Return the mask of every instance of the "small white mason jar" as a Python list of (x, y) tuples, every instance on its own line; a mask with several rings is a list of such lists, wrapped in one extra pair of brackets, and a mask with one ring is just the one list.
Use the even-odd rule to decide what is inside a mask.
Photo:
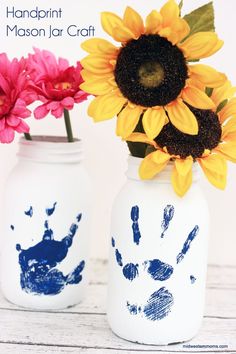
[(171, 172), (174, 165), (171, 164), (153, 180), (142, 182), (137, 174), (141, 159), (130, 156), (126, 183), (115, 200), (112, 213), (108, 295), (108, 320), (111, 328), (115, 334), (130, 341), (146, 344), (165, 345), (189, 340), (196, 335), (201, 325), (204, 309), (206, 274), (207, 268), (208, 230), (209, 219), (208, 206), (198, 183), (198, 169), (194, 165), (194, 177), (192, 187), (183, 198), (178, 197), (174, 192), (171, 185)]
[(59, 137), (48, 137), (34, 136), (32, 142), (21, 139), (19, 143), (18, 162), (8, 178), (5, 190), (4, 212), (5, 210), (4, 227), (1, 242), (1, 261), (0, 265), (2, 293), (11, 302), (24, 307), (36, 309), (60, 309), (75, 305), (83, 299), (88, 281), (88, 252), (91, 199), (91, 186), (90, 179), (82, 163), (82, 142), (67, 143), (65, 138)]

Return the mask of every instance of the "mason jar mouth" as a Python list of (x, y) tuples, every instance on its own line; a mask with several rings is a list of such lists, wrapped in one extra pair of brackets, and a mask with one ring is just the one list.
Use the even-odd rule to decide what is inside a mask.
[(26, 140), (23, 136), (19, 141), (19, 150), (17, 156), (21, 159), (25, 159), (30, 160), (35, 162), (48, 163), (73, 163), (80, 162), (83, 158), (82, 140), (76, 138), (75, 141), (70, 143), (68, 142), (66, 137), (62, 136), (36, 135), (32, 135), (32, 140)]
[[(174, 166), (174, 161), (169, 161), (169, 162), (163, 170), (152, 179), (148, 180), (142, 180), (139, 175), (139, 169), (140, 165), (144, 158), (140, 158), (129, 155), (128, 160), (128, 168), (126, 174), (127, 178), (130, 179), (145, 183), (160, 183), (171, 184), (171, 176)], [(192, 168), (193, 172), (193, 182), (195, 182), (199, 180), (200, 176), (200, 171), (199, 167), (197, 163), (194, 163)]]

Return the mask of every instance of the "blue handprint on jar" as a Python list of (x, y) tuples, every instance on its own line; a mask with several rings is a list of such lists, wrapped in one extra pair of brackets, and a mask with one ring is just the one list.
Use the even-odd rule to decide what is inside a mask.
[[(117, 265), (121, 268), (124, 278), (132, 283), (138, 279), (142, 273), (149, 277), (156, 282), (165, 282), (173, 276), (173, 273), (179, 270), (175, 270), (173, 265), (167, 263), (162, 260), (158, 259), (145, 260), (140, 264), (129, 262), (125, 262), (122, 252), (118, 249), (115, 238), (113, 236), (111, 243), (115, 251), (115, 257)], [(163, 286), (148, 296), (146, 303), (142, 304), (126, 302), (126, 307), (131, 315), (138, 315), (145, 316), (148, 320), (155, 321), (160, 321), (169, 315), (174, 304), (174, 297), (169, 289)], [(133, 238), (133, 243), (138, 246), (141, 244), (142, 238), (139, 222), (140, 220), (140, 210), (138, 206), (134, 206), (131, 210), (131, 215)], [(177, 255), (175, 260), (177, 265), (182, 262), (189, 251), (192, 243), (198, 234), (200, 226), (196, 225), (189, 234), (180, 251)], [(160, 238), (164, 238), (164, 237), (168, 230), (175, 213), (175, 208), (171, 205), (167, 205), (164, 210), (163, 215), (163, 220), (161, 225), (162, 231)], [(192, 285), (196, 282), (196, 278), (192, 274), (185, 279), (189, 279)]]
[[(19, 243), (15, 246), (19, 254), (19, 262), (21, 269), (20, 280), (21, 288), (27, 293), (38, 295), (56, 295), (62, 292), (62, 291), (66, 286), (78, 284), (82, 281), (82, 273), (85, 267), (85, 261), (81, 260), (79, 264), (70, 272), (66, 275), (55, 267), (65, 260), (73, 244), (74, 238), (77, 234), (79, 224), (82, 218), (82, 213), (77, 216), (76, 222), (70, 226), (68, 234), (59, 241), (54, 240), (54, 232), (49, 226), (48, 220), (45, 221), (44, 226), (45, 230), (41, 241), (35, 245), (24, 250)], [(55, 202), (52, 208), (47, 208), (45, 212), (49, 218), (55, 211), (56, 204)], [(33, 208), (30, 207), (29, 211), (25, 212), (26, 216), (33, 217)]]

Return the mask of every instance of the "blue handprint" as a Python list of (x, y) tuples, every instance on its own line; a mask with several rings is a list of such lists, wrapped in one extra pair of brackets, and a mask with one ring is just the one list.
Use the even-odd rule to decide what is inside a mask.
[[(67, 235), (60, 241), (54, 240), (53, 230), (49, 228), (48, 220), (46, 220), (44, 224), (45, 230), (41, 241), (35, 245), (25, 250), (24, 251), (18, 243), (15, 247), (19, 253), (19, 262), (21, 269), (20, 283), (23, 290), (28, 293), (51, 295), (58, 295), (68, 284), (78, 284), (83, 279), (81, 274), (85, 266), (85, 261), (81, 261), (77, 267), (73, 271), (66, 275), (57, 269), (55, 267), (65, 259), (68, 253), (69, 248), (72, 246), (74, 237), (76, 234), (79, 226), (75, 223), (72, 224)], [(54, 203), (53, 207), (46, 209), (47, 216), (51, 216), (55, 212), (56, 203)], [(82, 213), (77, 216), (77, 222), (79, 223), (82, 217)]]
[[(167, 281), (172, 275), (175, 269), (171, 265), (161, 261), (160, 259), (147, 260), (141, 264), (128, 263), (124, 265), (122, 254), (116, 247), (116, 242), (114, 238), (112, 238), (112, 247), (115, 248), (115, 255), (117, 264), (122, 268), (123, 277), (132, 282), (138, 277), (141, 267), (145, 271), (156, 281)], [(128, 301), (126, 305), (131, 315), (136, 315), (140, 314), (150, 320), (154, 321), (161, 320), (169, 314), (174, 303), (174, 297), (166, 287), (162, 287), (150, 296), (145, 305), (131, 304)], [(132, 226), (133, 234), (133, 242), (138, 245), (141, 238), (138, 222), (139, 218), (139, 206), (134, 206), (131, 210), (131, 219), (133, 222)], [(195, 238), (199, 231), (199, 226), (196, 225), (189, 235), (182, 248), (182, 250), (177, 257), (177, 264), (182, 261), (188, 251), (189, 251), (191, 243)], [(170, 205), (167, 205), (163, 212), (164, 217), (161, 225), (163, 230), (161, 237), (162, 239), (169, 227), (170, 223), (174, 216), (174, 207)], [(191, 284), (195, 283), (196, 279), (192, 274), (190, 277)]]

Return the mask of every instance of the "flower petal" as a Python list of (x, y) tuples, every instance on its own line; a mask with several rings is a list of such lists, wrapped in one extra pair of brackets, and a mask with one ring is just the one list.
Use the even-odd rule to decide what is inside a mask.
[(15, 129), (15, 131), (17, 131), (19, 133), (29, 133), (30, 129), (30, 128), (27, 123), (24, 122), (26, 121), (21, 120), (19, 124)]
[(208, 57), (214, 54), (215, 53), (223, 46), (224, 42), (218, 39), (218, 37), (216, 33), (212, 32), (199, 32), (194, 34), (188, 38), (180, 45), (179, 46), (184, 52), (187, 59), (199, 59)]
[(192, 106), (201, 109), (214, 109), (215, 107), (215, 105), (211, 99), (207, 95), (207, 94), (195, 87), (191, 86), (188, 86), (183, 89), (181, 96), (183, 100)]
[(156, 34), (160, 30), (162, 23), (162, 17), (160, 13), (155, 10), (154, 10), (147, 16), (146, 21), (146, 34)]
[[(101, 21), (103, 29), (111, 36), (116, 40), (120, 41), (117, 39), (118, 38), (117, 29), (122, 29), (123, 31), (128, 30), (126, 31), (133, 35), (129, 39), (134, 38), (134, 34), (125, 26), (123, 21), (120, 17), (113, 13), (109, 12), (103, 12), (101, 15)], [(114, 29), (116, 29), (115, 33), (116, 37), (117, 38), (114, 37)]]
[(236, 98), (232, 98), (223, 109), (219, 112), (219, 116), (221, 124), (222, 124), (229, 118), (236, 115)]
[(33, 113), (34, 113), (34, 117), (37, 119), (41, 119), (45, 117), (46, 117), (50, 110), (47, 107), (47, 103), (44, 104), (39, 106), (35, 109)]
[(141, 107), (137, 106), (132, 107), (128, 104), (121, 112), (118, 117), (117, 122), (117, 128), (116, 132), (118, 136), (120, 136), (124, 139), (131, 135), (138, 123), (143, 110)]
[(230, 141), (235, 140), (236, 142), (236, 116), (234, 116), (223, 126), (222, 127), (222, 135), (221, 140), (226, 141)]
[(3, 143), (11, 143), (14, 139), (15, 134), (14, 129), (10, 127), (6, 127), (4, 130), (0, 131), (0, 142)]
[(224, 85), (227, 80), (227, 79), (226, 75), (217, 71), (211, 67), (207, 65), (201, 64), (197, 64), (195, 65), (189, 66), (190, 74), (197, 78), (197, 80), (201, 81), (204, 85), (205, 86), (212, 88), (216, 88), (222, 85)]
[(177, 100), (173, 102), (165, 107), (167, 111), (171, 122), (176, 128), (184, 133), (191, 135), (197, 135), (198, 133), (198, 125), (197, 120), (194, 115), (190, 110), (184, 103), (182, 100), (178, 99)]
[(80, 89), (90, 94), (96, 95), (97, 96), (101, 95), (105, 95), (113, 90), (115, 88), (106, 80), (103, 79), (105, 78), (100, 78), (102, 79), (89, 80), (85, 82), (80, 85)]
[(170, 155), (166, 153), (159, 150), (157, 151), (152, 153), (145, 157), (142, 162), (140, 166), (139, 172), (140, 178), (144, 180), (148, 179), (152, 179), (155, 175), (159, 173), (165, 168), (168, 163), (170, 159)]
[(156, 142), (154, 140), (150, 140), (147, 136), (146, 134), (142, 133), (133, 133), (124, 140), (132, 142), (138, 142), (148, 144), (154, 146), (156, 148), (158, 148)]
[(132, 33), (134, 33), (137, 38), (141, 36), (144, 32), (144, 24), (142, 18), (135, 10), (128, 6), (125, 11), (123, 21), (125, 26), (129, 28), (130, 29)]
[(219, 144), (215, 150), (216, 151), (221, 154), (224, 158), (234, 163), (236, 163), (236, 142), (234, 141), (232, 142), (230, 142)]
[(145, 112), (142, 120), (145, 133), (147, 134), (148, 138), (152, 140), (158, 136), (166, 122), (166, 115), (165, 111), (161, 106), (160, 109), (154, 109), (150, 108), (145, 111), (147, 112)]
[(108, 41), (103, 39), (97, 38), (92, 38), (87, 40), (81, 44), (82, 49), (89, 53), (90, 54), (97, 54), (95, 53), (110, 55), (115, 55), (118, 49), (112, 44)]
[[(192, 171), (191, 167), (189, 170), (189, 162), (186, 160), (178, 160), (178, 158), (175, 162), (175, 166), (172, 173), (171, 180), (174, 190), (178, 196), (183, 197), (192, 185)], [(186, 173), (185, 174), (181, 173), (180, 175), (179, 170), (183, 171), (181, 170), (184, 169)], [(179, 165), (179, 161), (183, 161), (181, 163), (181, 168)], [(184, 166), (186, 163), (187, 167)]]
[(113, 118), (115, 115), (119, 114), (119, 113), (127, 101), (128, 100), (123, 97), (119, 97), (116, 93), (111, 93), (103, 96), (99, 96), (92, 101), (89, 106), (88, 111), (89, 116), (93, 118), (95, 122), (97, 122)]
[(118, 26), (120, 27), (116, 27), (113, 29), (112, 36), (116, 41), (121, 42), (123, 43), (128, 41), (132, 39), (135, 39), (136, 36), (125, 26)]
[(220, 156), (216, 154), (212, 154), (207, 157), (197, 159), (197, 160), (201, 167), (205, 175), (211, 184), (218, 188), (223, 190), (226, 186), (227, 168), (227, 164), (225, 158)]
[(163, 18), (163, 22), (162, 26), (164, 27), (168, 27), (172, 25), (179, 17), (180, 13), (180, 10), (178, 4), (173, 0), (168, 0), (161, 9), (160, 12)]
[(230, 81), (228, 80), (223, 86), (216, 88), (213, 91), (211, 98), (217, 107), (218, 107), (220, 103), (227, 99), (227, 100), (232, 98), (236, 92), (236, 87), (233, 87)]
[(105, 74), (109, 73), (113, 71), (113, 67), (110, 63), (110, 59), (108, 56), (102, 55), (91, 54), (89, 55), (83, 59), (81, 61), (82, 66), (87, 70), (95, 74)]
[(189, 173), (192, 168), (193, 164), (193, 159), (191, 156), (185, 159), (176, 159), (175, 162), (175, 166), (179, 175), (184, 176), (185, 176)]

